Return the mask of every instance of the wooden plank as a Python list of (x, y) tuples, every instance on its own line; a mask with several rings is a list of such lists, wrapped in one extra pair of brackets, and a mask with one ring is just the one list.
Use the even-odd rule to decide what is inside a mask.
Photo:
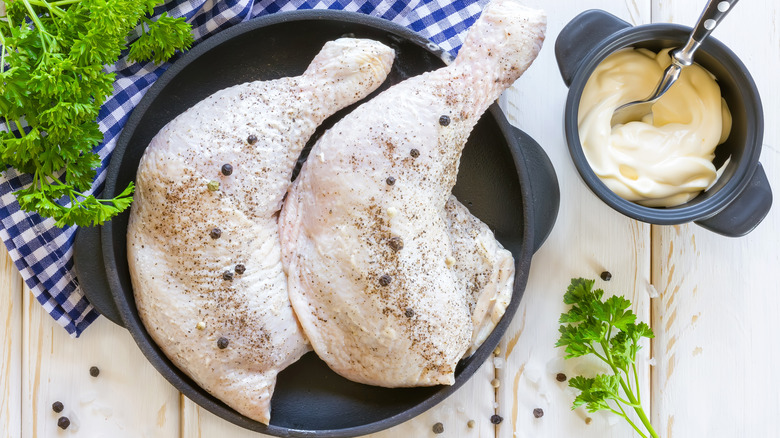
[[(548, 36), (539, 58), (529, 70), (502, 99), (501, 103), (511, 122), (528, 133), (539, 142), (553, 161), (561, 189), (561, 204), (557, 222), (551, 236), (534, 258), (526, 291), (517, 315), (503, 340), (501, 357), (506, 360), (506, 366), (499, 373), (501, 381), (498, 412), (505, 420), (498, 428), (498, 437), (632, 437), (633, 429), (615, 416), (601, 413), (589, 414), (582, 409), (570, 410), (575, 394), (567, 385), (556, 380), (556, 373), (563, 372), (568, 376), (592, 373), (581, 361), (563, 360), (563, 351), (553, 347), (558, 338), (558, 317), (566, 309), (562, 302), (563, 294), (572, 277), (596, 278), (606, 269), (613, 274), (611, 282), (597, 281), (597, 286), (605, 288), (606, 292), (624, 294), (631, 299), (640, 318), (649, 322), (650, 239), (648, 226), (621, 216), (599, 200), (582, 182), (570, 158), (563, 133), (562, 114), (568, 90), (559, 75), (553, 47), (561, 28), (581, 11), (592, 8), (604, 9), (633, 24), (650, 22), (650, 2), (588, 0), (557, 2), (535, 0), (525, 2), (548, 10)], [(640, 358), (641, 386), (645, 404), (649, 410), (649, 364)], [(534, 408), (543, 408), (544, 416), (536, 419), (533, 413)], [(639, 356), (647, 357), (650, 348), (645, 348)], [(589, 425), (585, 421), (587, 416), (593, 418)]]
[[(24, 291), (23, 324), (24, 328), (22, 370), (22, 438), (58, 436), (57, 420), (61, 414), (67, 416), (71, 422), (68, 432), (85, 436), (121, 438), (153, 437), (168, 438), (179, 436), (179, 393), (161, 377), (142, 354), (127, 331), (101, 317), (77, 339), (70, 337), (40, 306), (26, 287)], [(60, 414), (53, 413), (51, 406), (54, 401), (61, 401), (66, 409)], [(99, 377), (92, 377), (89, 370), (96, 365), (100, 371)]]
[(21, 393), (22, 387), (21, 378), (22, 356), (22, 281), (8, 254), (6, 249), (3, 245), (0, 249), (0, 437), (7, 438), (21, 437)]
[[(654, 404), (654, 420), (665, 438), (699, 436), (716, 437), (744, 437), (773, 436), (780, 423), (777, 413), (780, 412), (780, 376), (775, 372), (779, 357), (773, 324), (780, 310), (780, 289), (775, 276), (780, 264), (780, 214), (776, 205), (759, 227), (746, 237), (731, 239), (716, 235), (694, 225), (674, 227), (654, 227), (653, 279), (662, 296), (654, 304), (654, 326), (660, 335), (653, 344), (657, 363), (653, 374)], [(766, 123), (761, 161), (771, 183), (780, 178), (780, 130), (776, 121), (780, 119), (780, 90), (776, 84), (780, 63), (780, 5), (771, 0), (738, 3), (713, 35), (726, 44), (739, 56), (752, 73), (762, 97)], [(693, 25), (704, 2), (682, 2), (667, 0), (655, 0), (653, 19)], [(778, 186), (774, 184), (776, 200)]]

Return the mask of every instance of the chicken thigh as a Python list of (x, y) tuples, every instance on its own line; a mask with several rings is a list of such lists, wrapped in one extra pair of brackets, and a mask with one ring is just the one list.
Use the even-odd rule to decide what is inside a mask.
[(510, 297), (514, 272), (511, 255), (499, 245), (487, 227), (451, 198), (463, 146), (481, 115), (529, 66), (541, 48), (546, 25), (544, 13), (524, 7), (514, 0), (493, 0), (472, 27), (457, 58), (450, 66), (403, 81), (351, 112), (319, 139), (289, 192), (280, 219), (280, 234), (292, 305), (314, 350), (336, 372), (356, 382), (392, 387), (453, 384), (456, 363), (495, 326)]
[(138, 312), (152, 338), (174, 364), (191, 377), (200, 386), (242, 414), (268, 425), (270, 417), (270, 402), (278, 373), (310, 349), (290, 306), (286, 277), (282, 268), (277, 216), (299, 153), (323, 119), (372, 92), (384, 81), (393, 61), (393, 50), (375, 41), (345, 38), (327, 43), (302, 76), (237, 85), (215, 93), (172, 120), (152, 139), (138, 167), (135, 196), (127, 232), (129, 264)]

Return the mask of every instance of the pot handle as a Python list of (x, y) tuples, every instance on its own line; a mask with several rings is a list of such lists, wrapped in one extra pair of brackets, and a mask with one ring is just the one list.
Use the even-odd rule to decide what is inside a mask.
[(632, 25), (602, 10), (593, 9), (583, 12), (571, 20), (561, 31), (555, 42), (555, 54), (561, 76), (568, 87), (571, 83), (581, 64), (588, 54), (590, 50), (607, 37), (620, 30), (630, 27)]
[(769, 211), (773, 200), (771, 188), (762, 166), (759, 162), (757, 168), (753, 175), (749, 184), (726, 208), (709, 218), (694, 222), (707, 230), (729, 237), (740, 237), (749, 233), (765, 218)]
[(99, 225), (92, 227), (81, 227), (77, 230), (74, 245), (74, 267), (80, 288), (89, 301), (98, 312), (119, 326), (124, 327), (121, 316), (111, 293), (102, 256), (100, 229)]
[(548, 156), (539, 144), (530, 136), (517, 128), (511, 127), (512, 133), (522, 147), (518, 148), (527, 170), (530, 184), (531, 202), (531, 207), (533, 218), (533, 249), (534, 253), (541, 247), (553, 229), (558, 214), (560, 199), (560, 194), (558, 182), (555, 170)]

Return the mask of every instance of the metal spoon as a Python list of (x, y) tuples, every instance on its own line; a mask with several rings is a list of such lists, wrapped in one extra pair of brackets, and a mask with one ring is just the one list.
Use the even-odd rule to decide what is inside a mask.
[(675, 50), (671, 53), (671, 63), (665, 71), (661, 80), (653, 93), (645, 99), (624, 104), (615, 110), (611, 119), (611, 126), (640, 120), (650, 112), (653, 105), (674, 83), (678, 79), (683, 68), (692, 64), (694, 54), (704, 40), (717, 26), (739, 0), (709, 0), (686, 44), (683, 48)]

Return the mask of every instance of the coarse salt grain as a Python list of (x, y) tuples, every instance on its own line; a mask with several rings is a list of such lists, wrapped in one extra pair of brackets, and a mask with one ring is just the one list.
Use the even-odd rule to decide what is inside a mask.
[(648, 294), (651, 299), (659, 297), (659, 294), (657, 290), (653, 284), (649, 283), (648, 283), (646, 288)]

